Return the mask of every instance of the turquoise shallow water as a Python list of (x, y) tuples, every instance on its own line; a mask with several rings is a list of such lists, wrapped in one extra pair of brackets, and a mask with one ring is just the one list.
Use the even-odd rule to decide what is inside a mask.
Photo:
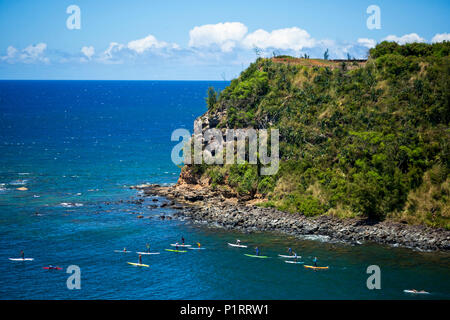
[[(175, 183), (180, 169), (170, 162), (170, 151), (176, 142), (170, 142), (170, 135), (175, 128), (192, 129), (193, 120), (205, 111), (204, 97), (210, 84), (221, 90), (227, 82), (81, 81), (0, 81), (0, 299), (415, 299), (450, 299), (450, 260), (448, 254), (417, 252), (408, 249), (387, 247), (370, 244), (355, 246), (328, 242), (323, 239), (295, 239), (288, 236), (264, 233), (244, 234), (193, 224), (186, 221), (157, 219), (160, 214), (171, 214), (171, 209), (150, 209), (151, 199), (140, 205), (128, 201), (136, 198), (137, 193), (126, 186), (141, 183)], [(276, 255), (285, 252), (288, 246), (294, 247), (305, 263), (311, 264), (313, 256), (319, 257), (319, 264), (331, 266), (329, 270), (317, 272), (306, 270), (300, 265), (286, 264)], [(143, 263), (150, 264), (149, 269), (129, 266), (126, 261), (138, 262), (135, 253), (124, 254), (113, 252), (124, 247), (133, 251), (144, 250), (146, 241), (161, 255), (143, 256)], [(177, 254), (163, 251), (182, 237), (189, 243), (200, 241), (206, 250)], [(227, 247), (226, 242), (234, 242), (237, 237), (252, 246), (256, 245), (271, 259), (253, 259), (243, 255), (253, 250)], [(366, 267), (374, 264), (381, 267), (381, 290), (368, 290), (366, 286)], [(78, 265), (81, 269), (81, 290), (67, 290), (65, 269), (70, 265)], [(428, 296), (408, 296), (401, 291), (411, 288), (424, 289), (432, 293)], [(8, 258), (18, 256), (21, 249), (26, 255), (36, 259), (32, 262), (10, 262)], [(41, 268), (50, 264), (64, 267), (63, 271), (46, 271)], [(28, 191), (15, 190), (21, 186), (28, 187)], [(144, 215), (144, 219), (137, 219), (137, 213)]]

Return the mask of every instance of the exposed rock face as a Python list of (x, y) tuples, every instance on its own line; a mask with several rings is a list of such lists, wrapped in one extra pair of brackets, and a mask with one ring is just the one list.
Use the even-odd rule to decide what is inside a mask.
[[(139, 186), (133, 188), (142, 190), (146, 196), (162, 196), (173, 201), (168, 204), (173, 208), (179, 210), (176, 215), (183, 216), (198, 222), (204, 222), (246, 232), (259, 231), (274, 231), (296, 236), (315, 235), (325, 236), (332, 240), (344, 241), (351, 243), (373, 242), (390, 245), (408, 247), (423, 250), (433, 250), (450, 251), (450, 231), (419, 226), (413, 226), (388, 221), (380, 222), (373, 222), (362, 219), (341, 219), (324, 215), (312, 219), (299, 214), (291, 214), (279, 211), (273, 208), (262, 208), (254, 205), (249, 201), (245, 201), (232, 196), (234, 195), (211, 190), (206, 186), (183, 184), (178, 184), (174, 186), (164, 187), (153, 185)], [(183, 205), (175, 205), (176, 202)]]

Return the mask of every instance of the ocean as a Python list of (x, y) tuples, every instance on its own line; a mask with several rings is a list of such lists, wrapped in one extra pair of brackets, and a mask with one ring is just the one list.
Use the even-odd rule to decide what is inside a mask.
[[(0, 81), (0, 299), (408, 299), (450, 299), (450, 254), (444, 253), (420, 252), (405, 248), (395, 248), (372, 244), (353, 245), (331, 242), (325, 237), (307, 237), (300, 239), (280, 234), (266, 233), (244, 234), (176, 219), (160, 220), (159, 215), (171, 215), (174, 209), (150, 207), (154, 202), (148, 197), (142, 205), (136, 202), (138, 192), (128, 187), (143, 183), (174, 184), (181, 170), (171, 162), (171, 150), (177, 143), (170, 140), (172, 130), (184, 127), (192, 132), (194, 119), (206, 111), (205, 98), (209, 85), (221, 91), (229, 82), (201, 81)], [(310, 265), (316, 255), (319, 264), (330, 269), (317, 271), (307, 270), (300, 264), (286, 264), (277, 254), (286, 254), (287, 247), (291, 247), (301, 256), (300, 261)], [(182, 237), (191, 245), (199, 241), (206, 250), (189, 250), (185, 254), (165, 251)], [(367, 286), (367, 268), (372, 265), (379, 265), (381, 289), (369, 290)], [(80, 289), (69, 289), (67, 268), (72, 265), (80, 267)], [(137, 251), (144, 251), (146, 242), (160, 255), (142, 256), (147, 268), (133, 267), (126, 262), (137, 262)], [(269, 259), (254, 259), (246, 256), (256, 244)], [(19, 257), (21, 249), (35, 260), (28, 262), (14, 262), (7, 258)], [(231, 248), (226, 244), (238, 239), (249, 245), (249, 249)], [(407, 295), (403, 289), (428, 290), (429, 295)], [(44, 270), (47, 265), (61, 266), (62, 270)], [(117, 253), (125, 247), (132, 253)], [(28, 189), (20, 192), (20, 186)]]

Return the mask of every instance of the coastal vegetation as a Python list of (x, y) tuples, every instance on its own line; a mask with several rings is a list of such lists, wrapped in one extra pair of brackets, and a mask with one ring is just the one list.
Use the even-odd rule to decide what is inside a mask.
[(255, 165), (241, 164), (219, 166), (206, 164), (187, 166), (182, 170), (188, 170), (199, 179), (207, 177), (213, 189), (229, 189), (244, 197), (261, 198), (260, 205), (307, 216), (328, 214), (339, 217), (365, 217), (377, 220), (391, 219), (408, 223), (450, 229), (449, 182), (450, 164), (449, 160), (450, 138), (450, 42), (432, 44), (418, 43), (399, 45), (393, 42), (383, 42), (370, 50), (368, 60), (339, 62), (327, 60), (286, 57), (259, 58), (219, 93), (209, 90), (207, 100), (208, 111), (205, 116), (209, 118), (219, 117), (217, 128), (278, 128), (280, 133), (280, 169), (275, 176), (261, 176)]

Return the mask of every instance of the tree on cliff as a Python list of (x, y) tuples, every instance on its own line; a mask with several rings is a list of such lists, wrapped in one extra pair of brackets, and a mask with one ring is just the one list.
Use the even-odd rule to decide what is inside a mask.
[(217, 93), (213, 87), (209, 87), (208, 90), (207, 97), (206, 99), (208, 110), (214, 109), (213, 108), (217, 101)]

